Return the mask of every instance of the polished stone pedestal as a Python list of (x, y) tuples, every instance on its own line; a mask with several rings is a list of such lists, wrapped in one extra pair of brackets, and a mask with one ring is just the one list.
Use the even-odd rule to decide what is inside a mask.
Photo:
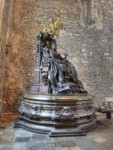
[(25, 93), (24, 97), (19, 108), (20, 117), (16, 124), (17, 125), (31, 131), (35, 132), (48, 134), (50, 136), (63, 136), (80, 135), (84, 135), (85, 133), (86, 132), (91, 130), (95, 128), (96, 126), (95, 111), (93, 107), (93, 96), (88, 94), (65, 95), (52, 95), (54, 94), (43, 95), (35, 93)]

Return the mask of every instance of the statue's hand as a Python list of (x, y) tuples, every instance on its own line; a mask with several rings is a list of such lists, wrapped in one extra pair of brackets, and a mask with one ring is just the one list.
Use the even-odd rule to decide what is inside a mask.
[(65, 53), (64, 54), (64, 59), (66, 59), (68, 55)]

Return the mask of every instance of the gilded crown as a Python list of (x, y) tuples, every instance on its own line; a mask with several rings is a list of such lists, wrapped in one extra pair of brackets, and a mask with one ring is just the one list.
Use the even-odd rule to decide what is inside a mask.
[(55, 19), (54, 17), (47, 26), (47, 27), (42, 30), (42, 32), (52, 34), (50, 35), (56, 36), (54, 35), (58, 36), (61, 29), (62, 31), (63, 27), (63, 24), (61, 18), (61, 14), (60, 10), (57, 10), (55, 15)]

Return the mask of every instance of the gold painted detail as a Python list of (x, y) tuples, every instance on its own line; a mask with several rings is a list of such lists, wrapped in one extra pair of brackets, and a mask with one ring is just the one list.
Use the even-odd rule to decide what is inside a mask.
[(33, 71), (38, 72), (40, 71), (40, 69), (36, 69)]
[(48, 71), (48, 67), (44, 67), (39, 69), (38, 68), (33, 71), (35, 71), (40, 72), (38, 71), (47, 72)]
[(62, 31), (63, 27), (63, 24), (61, 18), (61, 14), (60, 10), (57, 10), (55, 17), (56, 18), (53, 18), (49, 24), (48, 23), (47, 27), (42, 30), (42, 32), (47, 33), (48, 33), (55, 36), (55, 35), (58, 36), (61, 29)]

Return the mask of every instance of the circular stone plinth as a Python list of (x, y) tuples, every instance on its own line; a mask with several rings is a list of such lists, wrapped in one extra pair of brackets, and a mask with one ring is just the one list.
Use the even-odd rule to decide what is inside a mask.
[(97, 124), (96, 125), (95, 112), (93, 106), (93, 96), (88, 94), (63, 95), (57, 95), (49, 94), (43, 95), (35, 93), (25, 93), (23, 99), (19, 108), (20, 117), (17, 124), (15, 125), (19, 125), (19, 126), (31, 131), (48, 134), (50, 136), (59, 136), (78, 135), (82, 135), (86, 132), (95, 128)]

